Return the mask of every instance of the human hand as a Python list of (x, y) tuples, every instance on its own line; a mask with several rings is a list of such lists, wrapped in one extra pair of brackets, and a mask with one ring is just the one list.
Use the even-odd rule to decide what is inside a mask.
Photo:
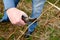
[(25, 15), (25, 12), (22, 11), (17, 9), (18, 8), (11, 8), (7, 10), (7, 14), (9, 18), (9, 20), (10, 20), (12, 24), (22, 26), (26, 24), (22, 19), (22, 15), (26, 17), (28, 17), (26, 13)]

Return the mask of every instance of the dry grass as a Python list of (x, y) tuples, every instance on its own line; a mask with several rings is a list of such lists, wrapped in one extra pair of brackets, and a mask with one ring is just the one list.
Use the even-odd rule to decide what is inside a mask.
[[(30, 37), (26, 39), (26, 38), (22, 37), (20, 38), (20, 40), (60, 40), (60, 11), (53, 7), (51, 7), (51, 5), (48, 4), (48, 3), (45, 4), (44, 8), (42, 13), (44, 14), (41, 16), (40, 21), (38, 22), (38, 25), (34, 32), (33, 35), (31, 35)], [(18, 37), (21, 36), (22, 33), (23, 33), (22, 31), (24, 31), (26, 29), (26, 26), (25, 27), (17, 27), (17, 26), (14, 26), (11, 23), (7, 23), (7, 22), (6, 23), (0, 23), (0, 40), (17, 40)], [(22, 3), (21, 4), (19, 3), (18, 8), (26, 12), (29, 15), (31, 14), (31, 9), (33, 8), (31, 7), (31, 0), (30, 3), (27, 4), (26, 0), (25, 3), (26, 5), (22, 5)], [(46, 11), (46, 9), (50, 8), (49, 10)], [(60, 3), (59, 4), (55, 4), (59, 6)], [(46, 12), (44, 12), (45, 10)], [(23, 7), (26, 6), (26, 7)], [(21, 7), (21, 6), (23, 6)], [(26, 8), (26, 7), (28, 7)], [(27, 9), (29, 9), (27, 10)], [(51, 7), (51, 8), (50, 7)]]

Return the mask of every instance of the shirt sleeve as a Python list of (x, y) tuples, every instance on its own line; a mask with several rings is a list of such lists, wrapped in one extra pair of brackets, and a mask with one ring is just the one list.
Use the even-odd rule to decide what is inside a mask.
[(4, 5), (5, 9), (6, 10), (10, 8), (15, 7), (15, 5), (14, 0), (3, 0)]

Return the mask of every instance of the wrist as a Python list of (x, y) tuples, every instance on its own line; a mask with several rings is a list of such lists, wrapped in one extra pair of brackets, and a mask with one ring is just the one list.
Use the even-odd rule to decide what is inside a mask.
[(5, 9), (5, 11), (6, 11), (10, 9), (14, 9), (16, 7), (12, 7), (12, 8)]

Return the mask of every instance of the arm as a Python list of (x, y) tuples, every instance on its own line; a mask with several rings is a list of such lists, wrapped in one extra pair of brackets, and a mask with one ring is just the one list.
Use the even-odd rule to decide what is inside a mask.
[[(19, 25), (20, 26), (25, 25), (25, 22), (21, 19), (22, 15), (26, 16), (28, 15), (24, 14), (26, 13), (16, 8), (15, 7), (15, 0), (3, 0), (4, 4), (5, 10), (8, 16), (11, 23), (15, 25)], [(17, 1), (18, 1), (19, 0), (17, 0)]]
[(10, 8), (11, 8), (15, 7), (14, 0), (3, 0), (4, 5), (5, 9), (6, 10)]

